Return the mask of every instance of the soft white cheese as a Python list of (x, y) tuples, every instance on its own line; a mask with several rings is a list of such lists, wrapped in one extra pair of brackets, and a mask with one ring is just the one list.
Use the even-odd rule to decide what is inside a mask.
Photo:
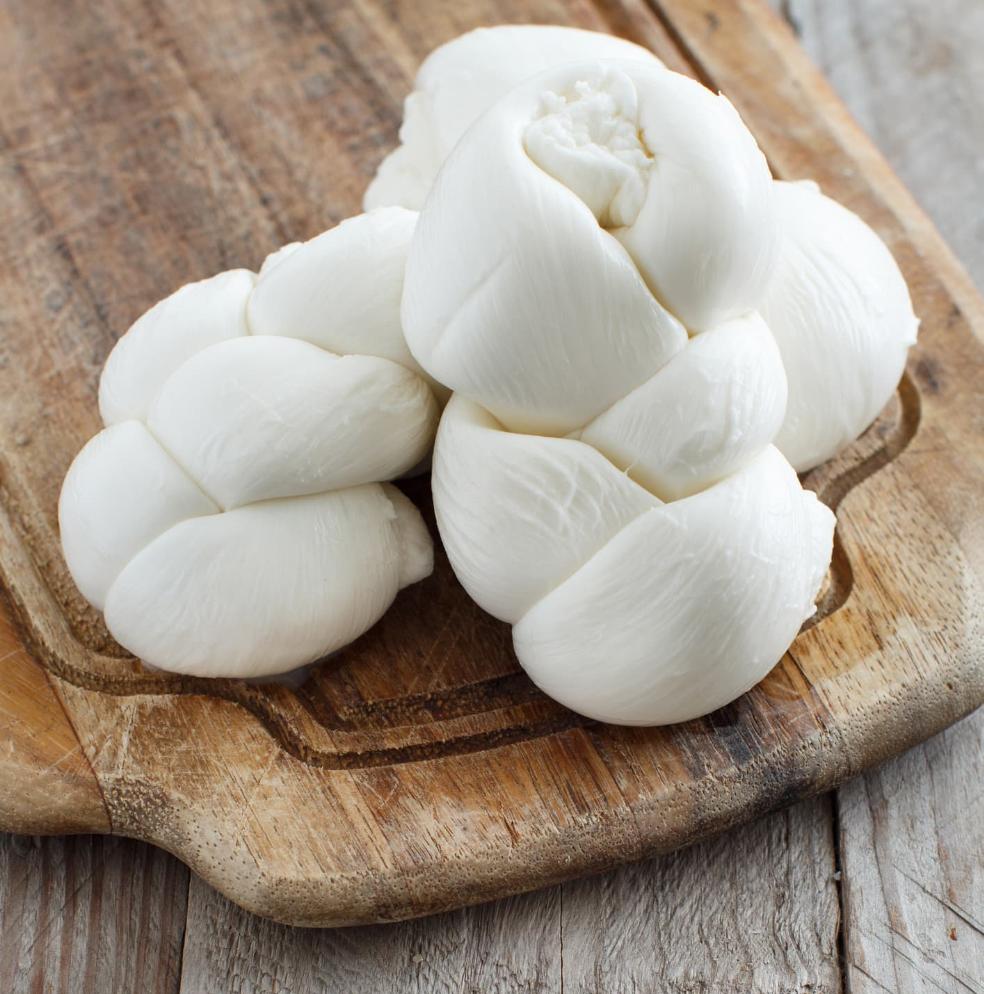
[(687, 720), (723, 705), (756, 683), (775, 665), (809, 615), (831, 555), (833, 514), (800, 485), (793, 469), (772, 444), (783, 423), (788, 386), (779, 350), (759, 312), (781, 247), (772, 181), (766, 162), (732, 106), (695, 82), (645, 62), (593, 62), (553, 69), (511, 90), (471, 127), (445, 162), (418, 221), (406, 268), (402, 311), (407, 342), (419, 364), (456, 392), (444, 414), (434, 451), (433, 488), (439, 528), (452, 565), (468, 592), (488, 611), (511, 623), (517, 657), (539, 686), (574, 710), (607, 721), (647, 725)]
[(58, 505), (62, 544), (68, 566), (84, 597), (104, 613), (109, 630), (123, 646), (156, 668), (205, 676), (254, 677), (283, 673), (319, 658), (357, 638), (383, 614), (400, 588), (431, 573), (431, 541), (418, 511), (389, 481), (409, 471), (427, 457), (438, 418), (439, 402), (403, 340), (399, 314), (404, 265), (416, 215), (396, 207), (359, 216), (304, 244), (287, 246), (269, 258), (257, 275), (240, 269), (182, 288), (140, 318), (112, 350), (100, 382), (100, 407), (107, 427), (87, 443), (68, 470)]
[(783, 423), (787, 390), (780, 353), (762, 318), (754, 314), (728, 321), (689, 340), (684, 348), (650, 378), (598, 416), (580, 432), (580, 436), (653, 493), (668, 501), (691, 495), (737, 471), (769, 444)]
[(778, 264), (760, 308), (777, 341), (789, 381), (789, 400), (785, 421), (775, 442), (798, 471), (805, 471), (834, 456), (869, 426), (894, 392), (905, 367), (908, 350), (916, 341), (918, 323), (904, 278), (884, 242), (857, 215), (822, 194), (814, 182), (775, 183), (782, 238)]
[(609, 228), (631, 225), (637, 218), (647, 194), (649, 175), (655, 160), (643, 141), (639, 127), (635, 88), (622, 73), (611, 72), (590, 80), (577, 80), (570, 91), (563, 93), (548, 91), (541, 95), (542, 112), (524, 130), (524, 146), (530, 158), (579, 197), (591, 210), (602, 227)]
[(700, 494), (646, 511), (615, 535), (603, 548), (525, 613), (513, 630), (516, 653), (533, 680), (549, 694), (570, 707), (601, 720), (625, 724), (666, 724), (687, 720), (724, 706), (758, 682), (780, 659), (813, 609), (812, 603), (831, 556), (832, 515), (810, 492), (801, 489), (794, 471), (774, 447), (769, 447), (744, 469)]
[[(917, 328), (907, 288), (886, 246), (861, 220), (807, 184), (777, 184), (772, 197), (763, 195), (764, 171), (748, 172), (744, 162), (758, 152), (727, 99), (692, 101), (693, 84), (673, 77), (660, 88), (641, 90), (620, 85), (617, 73), (576, 80), (558, 88), (540, 88), (538, 110), (525, 121), (523, 139), (528, 157), (578, 196), (600, 224), (628, 247), (638, 271), (661, 303), (693, 333), (759, 308), (779, 344), (790, 387), (786, 422), (774, 442), (798, 470), (806, 470), (837, 454), (871, 423), (896, 387)], [(397, 203), (420, 209), (444, 160), (471, 124), (519, 83), (547, 69), (583, 59), (626, 59), (658, 64), (646, 50), (609, 36), (564, 28), (537, 26), (507, 26), (470, 32), (438, 48), (423, 62), (407, 104), (401, 144), (383, 163), (366, 196), (366, 204)], [(526, 420), (523, 410), (508, 415), (509, 423), (535, 429), (560, 425), (565, 419)], [(635, 350), (626, 358), (651, 370), (650, 357)], [(566, 421), (577, 420), (584, 412), (577, 409)], [(690, 126), (699, 112), (702, 127)]]
[(384, 159), (364, 198), (365, 210), (384, 205), (398, 205), (419, 211), (442, 163), (472, 122), (512, 87), (553, 66), (595, 58), (639, 59), (659, 64), (655, 56), (642, 47), (614, 36), (568, 27), (533, 25), (504, 25), (470, 31), (437, 48), (428, 56), (417, 73), (412, 93), (406, 98), (399, 146)]

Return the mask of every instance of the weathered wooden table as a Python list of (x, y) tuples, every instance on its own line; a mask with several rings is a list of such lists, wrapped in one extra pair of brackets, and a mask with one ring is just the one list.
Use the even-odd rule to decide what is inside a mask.
[[(252, 992), (543, 991), (751, 992), (802, 991), (984, 992), (984, 714), (977, 714), (901, 758), (839, 790), (674, 856), (504, 902), (401, 925), (330, 932), (292, 930), (251, 917), (225, 901), (171, 857), (147, 846), (110, 838), (30, 839), (6, 836), (0, 843), (0, 991)], [(984, 234), (979, 191), (984, 164), (984, 64), (977, 55), (984, 38), (984, 6), (972, 0), (926, 3), (891, 0), (786, 1), (781, 6), (831, 79), (967, 263), (979, 285), (984, 283)], [(4, 135), (0, 147), (4, 170), (18, 165)]]

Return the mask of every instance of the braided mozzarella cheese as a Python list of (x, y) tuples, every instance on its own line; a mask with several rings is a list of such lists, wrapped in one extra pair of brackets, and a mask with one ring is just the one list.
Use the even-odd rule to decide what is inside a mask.
[(443, 416), (435, 447), (433, 485), (439, 527), (453, 567), (468, 593), (490, 613), (511, 623), (518, 660), (542, 689), (576, 711), (627, 725), (684, 721), (725, 704), (755, 684), (775, 665), (809, 614), (830, 558), (834, 516), (800, 485), (793, 469), (771, 443), (783, 423), (787, 382), (777, 344), (759, 315), (779, 244), (772, 180), (762, 154), (730, 104), (687, 78), (642, 62), (604, 62), (557, 68), (511, 91), (472, 127), (448, 159), (420, 216), (408, 259), (403, 302), (404, 327), (412, 353), (429, 373), (456, 391)]
[[(778, 183), (774, 195), (779, 241), (776, 263), (768, 291), (757, 304), (778, 344), (786, 370), (789, 392), (785, 421), (774, 442), (798, 471), (806, 471), (837, 454), (869, 426), (896, 388), (918, 326), (903, 276), (882, 241), (859, 217), (821, 194), (814, 183)], [(518, 83), (551, 67), (585, 59), (629, 59), (660, 64), (647, 50), (604, 34), (547, 26), (506, 26), (469, 32), (436, 49), (423, 63), (406, 104), (400, 146), (384, 160), (364, 199), (367, 207), (391, 202), (420, 210), (444, 160), (473, 121)], [(645, 266), (645, 256), (637, 254), (637, 264)]]
[(657, 58), (639, 45), (605, 34), (568, 27), (537, 25), (503, 25), (470, 31), (435, 49), (421, 65), (404, 106), (404, 120), (400, 130), (400, 145), (383, 160), (362, 201), (366, 210), (385, 205), (398, 205), (419, 211), (443, 161), (473, 121), (510, 88), (553, 66), (595, 58), (641, 59), (659, 65)]
[(388, 481), (410, 470), (427, 455), (440, 412), (431, 387), (405, 346), (398, 315), (404, 267), (416, 215), (393, 207), (351, 219), (305, 244), (287, 246), (269, 258), (258, 274), (238, 269), (184, 287), (146, 312), (116, 344), (100, 378), (99, 402), (105, 428), (85, 445), (68, 471), (58, 505), (62, 542), (68, 566), (83, 596), (104, 613), (108, 629), (122, 645), (155, 667), (206, 676), (247, 677), (282, 673), (319, 658), (355, 639), (384, 613), (399, 589), (431, 573), (432, 543), (417, 509)]

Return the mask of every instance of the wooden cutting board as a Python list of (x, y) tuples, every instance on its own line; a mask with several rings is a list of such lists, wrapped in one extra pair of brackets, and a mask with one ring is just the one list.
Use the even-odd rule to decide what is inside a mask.
[[(175, 853), (228, 896), (256, 913), (307, 926), (402, 919), (525, 890), (678, 847), (832, 785), (938, 731), (984, 701), (982, 586), (984, 570), (984, 306), (935, 231), (775, 16), (758, 0), (633, 0), (419, 3), (234, 0), (98, 1), (69, 18), (43, 0), (11, 0), (0, 14), (0, 203), (0, 572), (9, 603), (0, 616), (0, 829), (34, 833), (109, 832), (146, 839)], [(96, 376), (114, 340), (140, 312), (180, 284), (232, 266), (254, 266), (279, 243), (309, 237), (353, 212), (377, 162), (395, 141), (404, 96), (417, 63), (432, 47), (475, 25), (525, 20), (577, 24), (617, 33), (650, 47), (669, 64), (729, 93), (782, 178), (812, 177), (874, 225), (889, 243), (909, 282), (923, 330), (898, 393), (874, 426), (848, 453), (806, 479), (838, 513), (835, 559), (819, 615), (766, 680), (738, 702), (700, 721), (649, 731), (589, 723), (544, 698), (517, 669), (507, 629), (470, 604), (440, 554), (433, 578), (404, 592), (384, 621), (295, 691), (149, 674), (117, 647), (74, 590), (58, 552), (55, 500), (72, 455), (97, 428)], [(406, 488), (429, 515), (425, 480)]]

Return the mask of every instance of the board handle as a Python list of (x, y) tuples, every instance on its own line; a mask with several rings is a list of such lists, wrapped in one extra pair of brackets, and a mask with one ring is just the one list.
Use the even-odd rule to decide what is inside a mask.
[(0, 599), (0, 830), (24, 834), (45, 834), (110, 833), (111, 825), (100, 787), (48, 674), (28, 653), (13, 624), (9, 605)]

